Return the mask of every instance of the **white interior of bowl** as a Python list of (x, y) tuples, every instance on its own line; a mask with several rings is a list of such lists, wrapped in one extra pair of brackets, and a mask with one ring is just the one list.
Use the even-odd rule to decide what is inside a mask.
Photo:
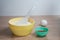
[(21, 18), (17, 20), (13, 19), (9, 21), (9, 23), (17, 26), (22, 26), (31, 25), (31, 22), (25, 21), (27, 22), (23, 22), (19, 21), (21, 20)]

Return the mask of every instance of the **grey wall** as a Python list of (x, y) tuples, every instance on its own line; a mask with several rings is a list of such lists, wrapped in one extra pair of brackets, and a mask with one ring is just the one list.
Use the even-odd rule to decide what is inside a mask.
[(22, 16), (26, 15), (29, 10), (32, 6), (33, 4), (34, 6), (31, 12), (31, 15), (60, 15), (60, 1), (58, 0), (0, 0), (0, 16)]

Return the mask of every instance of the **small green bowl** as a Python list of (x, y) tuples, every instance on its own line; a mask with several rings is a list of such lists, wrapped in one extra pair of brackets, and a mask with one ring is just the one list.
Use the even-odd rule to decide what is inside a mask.
[[(44, 27), (37, 27), (35, 30), (36, 35), (42, 37), (46, 36), (48, 32), (48, 28)], [(42, 33), (41, 31), (42, 29)]]

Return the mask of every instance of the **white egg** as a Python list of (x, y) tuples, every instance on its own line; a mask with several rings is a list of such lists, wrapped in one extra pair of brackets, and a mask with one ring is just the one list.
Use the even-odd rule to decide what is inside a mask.
[(47, 24), (47, 20), (42, 20), (41, 23), (41, 25), (46, 26)]

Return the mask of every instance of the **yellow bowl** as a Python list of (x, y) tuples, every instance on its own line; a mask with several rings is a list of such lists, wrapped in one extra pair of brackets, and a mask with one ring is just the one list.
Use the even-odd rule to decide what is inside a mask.
[(18, 26), (13, 24), (13, 22), (17, 21), (22, 19), (22, 17), (17, 17), (19, 18), (14, 18), (10, 20), (9, 19), (8, 25), (9, 23), (9, 27), (13, 34), (17, 36), (25, 36), (31, 33), (32, 30), (34, 26), (35, 22), (32, 18), (29, 18), (29, 22), (31, 22), (31, 24), (30, 25), (26, 25)]

